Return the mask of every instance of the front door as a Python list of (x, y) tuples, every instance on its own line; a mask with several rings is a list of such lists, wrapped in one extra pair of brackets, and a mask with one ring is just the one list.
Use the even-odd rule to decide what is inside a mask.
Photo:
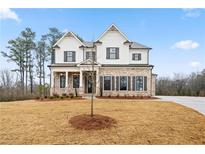
[(88, 89), (88, 93), (92, 93), (93, 83), (92, 85), (92, 80), (90, 79), (88, 79), (88, 87), (87, 85)]

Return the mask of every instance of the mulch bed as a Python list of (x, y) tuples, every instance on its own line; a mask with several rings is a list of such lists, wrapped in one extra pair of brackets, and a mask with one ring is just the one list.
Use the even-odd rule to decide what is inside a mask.
[(93, 115), (93, 117), (89, 116), (91, 115), (86, 114), (82, 114), (82, 115), (75, 116), (71, 118), (70, 117), (69, 123), (74, 127), (78, 129), (89, 130), (98, 130), (107, 128), (111, 128), (111, 127), (116, 125), (117, 123), (118, 122), (114, 119), (110, 117), (97, 114)]
[(77, 97), (69, 98), (65, 97), (61, 98), (62, 97), (56, 98), (51, 98), (53, 99), (49, 98), (40, 98), (36, 100), (43, 101), (54, 101), (67, 100), (83, 100), (85, 99), (80, 96)]
[(143, 96), (141, 97), (142, 96), (137, 97), (129, 96), (123, 97), (125, 96), (96, 96), (96, 98), (101, 99), (136, 99), (134, 100), (139, 99), (160, 99), (156, 97)]

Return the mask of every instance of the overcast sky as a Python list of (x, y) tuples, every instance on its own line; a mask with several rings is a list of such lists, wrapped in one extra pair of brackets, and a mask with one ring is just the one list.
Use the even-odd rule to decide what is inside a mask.
[[(130, 40), (135, 41), (150, 47), (153, 48), (150, 52), (150, 64), (154, 64), (154, 73), (158, 74), (158, 76), (163, 76), (167, 75), (172, 76), (174, 72), (177, 73), (183, 73), (187, 74), (194, 71), (201, 71), (205, 66), (205, 9), (0, 9), (0, 49), (6, 52), (6, 48), (8, 40), (16, 38), (22, 30), (29, 26), (37, 35), (36, 40), (43, 34), (47, 33), (49, 27), (56, 27), (63, 31), (73, 31), (83, 38), (84, 40), (89, 41), (93, 40), (100, 36), (105, 30), (109, 26), (114, 22), (119, 28)], [(0, 69), (13, 69), (17, 67), (13, 63), (9, 63), (0, 54)]]

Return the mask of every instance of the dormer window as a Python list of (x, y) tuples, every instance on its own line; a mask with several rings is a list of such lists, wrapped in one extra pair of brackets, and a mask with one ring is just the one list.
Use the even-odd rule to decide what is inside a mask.
[(86, 61), (88, 59), (95, 60), (96, 59), (96, 55), (95, 52), (89, 51), (90, 52), (86, 52)]
[(119, 48), (115, 47), (109, 47), (111, 48), (106, 48), (106, 59), (119, 59)]
[(137, 61), (141, 60), (141, 53), (133, 53), (132, 56), (132, 60), (136, 60)]

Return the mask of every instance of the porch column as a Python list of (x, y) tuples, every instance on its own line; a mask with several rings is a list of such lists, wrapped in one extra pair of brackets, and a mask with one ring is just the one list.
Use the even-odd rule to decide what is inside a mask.
[(80, 72), (80, 78), (79, 91), (80, 94), (83, 94), (83, 73), (81, 69)]
[(68, 72), (66, 70), (65, 74), (66, 78), (65, 85), (65, 92), (69, 91), (68, 90)]
[(50, 85), (51, 83), (50, 88), (50, 95), (52, 96), (55, 91), (54, 87), (54, 83), (55, 73), (54, 71), (51, 71), (50, 78), (51, 78), (50, 81), (51, 82)]
[(99, 74), (99, 68), (97, 68), (96, 71), (96, 95), (99, 96), (100, 94), (100, 87)]

